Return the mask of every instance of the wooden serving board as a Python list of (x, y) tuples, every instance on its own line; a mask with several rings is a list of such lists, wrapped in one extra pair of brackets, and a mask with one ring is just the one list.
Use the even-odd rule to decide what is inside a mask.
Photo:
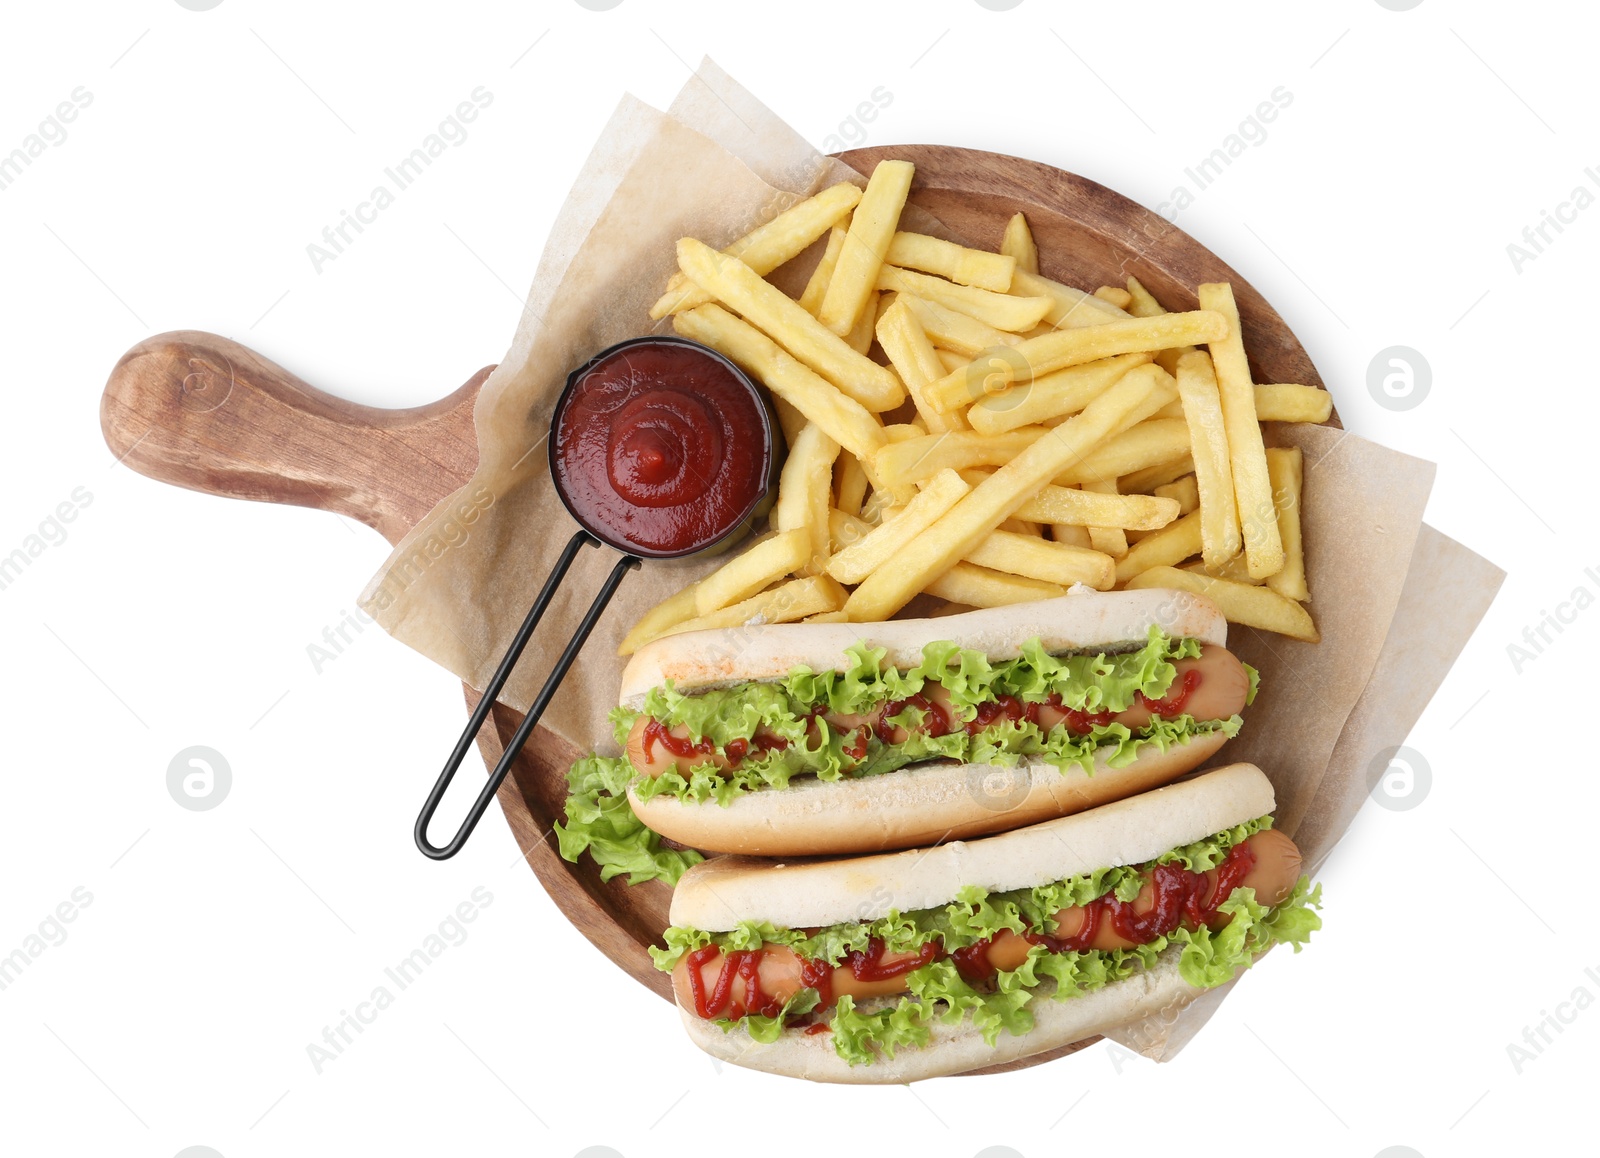
[[(407, 410), (379, 410), (329, 396), (245, 347), (217, 335), (183, 330), (149, 338), (126, 353), (110, 374), (101, 406), (102, 429), (110, 449), (131, 468), (158, 480), (213, 494), (306, 506), (343, 514), (371, 526), (395, 544), (439, 501), (469, 480), (478, 461), (472, 409), (490, 366), (435, 404)], [(966, 243), (994, 250), (1012, 213), (1025, 212), (1039, 248), (1042, 274), (1075, 286), (1121, 285), (1132, 273), (1169, 309), (1196, 309), (1194, 287), (1209, 280), (1232, 282), (1257, 382), (1323, 383), (1288, 326), (1243, 278), (1194, 240), (1156, 214), (1100, 185), (1043, 164), (986, 152), (943, 146), (892, 146), (849, 151), (840, 158), (864, 173), (891, 156), (917, 165), (911, 200), (931, 213)], [(500, 806), (530, 866), (561, 910), (599, 949), (650, 990), (671, 1001), (670, 983), (644, 952), (666, 926), (670, 889), (658, 882), (630, 888), (621, 878), (605, 884), (587, 856), (575, 866), (560, 859), (550, 825), (563, 817), (567, 770), (581, 751), (540, 726), (499, 791)], [(477, 741), (488, 767), (496, 764), (522, 715), (497, 704)], [(412, 792), (419, 807), (448, 750), (442, 742), (436, 759), (391, 779), (396, 791)], [(1022, 1068), (1083, 1048), (1096, 1038), (984, 1072)], [(466, 794), (458, 784), (436, 827), (453, 827)], [(469, 712), (479, 696), (464, 686)]]

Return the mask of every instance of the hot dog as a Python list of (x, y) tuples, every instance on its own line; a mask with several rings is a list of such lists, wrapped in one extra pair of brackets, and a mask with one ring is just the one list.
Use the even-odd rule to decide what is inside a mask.
[(1275, 943), (1301, 944), (1321, 923), (1294, 841), (1271, 827), (1272, 788), (1260, 769), (1240, 763), (1090, 811), (973, 842), (842, 861), (771, 865), (740, 857), (720, 857), (690, 869), (676, 886), (665, 950), (651, 950), (660, 968), (670, 971), (683, 1020), (698, 1045), (726, 1061), (822, 1081), (899, 1082), (976, 1068), (1048, 1050), (1191, 998), (1230, 979)]
[[(697, 850), (771, 856), (874, 852), (993, 833), (1076, 812), (1169, 782), (1210, 758), (1237, 729), (1254, 692), (1254, 673), (1226, 649), (1226, 621), (1207, 599), (1175, 591), (1085, 592), (947, 617), (873, 624), (783, 624), (665, 637), (641, 649), (627, 667), (614, 720), (622, 754), (605, 779), (625, 784), (628, 801), (643, 829)], [(561, 829), (564, 855), (586, 847), (581, 823)], [(604, 807), (593, 799), (569, 807), (569, 816)], [(593, 781), (594, 764), (584, 764), (572, 781)], [(596, 853), (616, 852), (615, 833)]]

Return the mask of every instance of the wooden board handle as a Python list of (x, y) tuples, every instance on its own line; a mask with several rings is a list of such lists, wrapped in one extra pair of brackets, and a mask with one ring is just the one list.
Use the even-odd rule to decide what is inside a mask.
[(372, 526), (395, 543), (438, 502), (470, 478), (478, 461), (472, 414), (477, 393), (492, 367), (485, 367), (449, 396), (420, 408), (388, 410), (364, 406), (323, 393), (259, 354), (228, 339), (200, 331), (177, 331), (153, 336), (130, 349), (111, 371), (101, 403), (101, 423), (106, 442), (118, 459), (150, 478), (217, 495), (306, 506), (340, 513)]

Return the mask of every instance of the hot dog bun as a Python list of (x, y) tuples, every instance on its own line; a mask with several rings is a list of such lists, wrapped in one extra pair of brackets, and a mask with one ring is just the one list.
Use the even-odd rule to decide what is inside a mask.
[(1108, 768), (1104, 761), (1111, 748), (1102, 749), (1092, 776), (1076, 766), (1063, 773), (1053, 763), (1024, 762), (1014, 766), (926, 763), (858, 780), (823, 781), (801, 778), (784, 790), (749, 793), (735, 798), (727, 805), (685, 803), (665, 795), (641, 802), (630, 788), (632, 810), (646, 826), (688, 847), (757, 856), (833, 855), (868, 850), (900, 849), (1000, 832), (1082, 811), (1166, 784), (1205, 761), (1218, 751), (1228, 737), (1219, 731), (1192, 737), (1163, 751), (1147, 745), (1126, 767)]
[(904, 912), (947, 905), (964, 886), (978, 885), (992, 892), (1029, 888), (1105, 867), (1143, 863), (1167, 851), (1271, 812), (1276, 802), (1270, 781), (1257, 766), (1241, 762), (1208, 771), (1192, 778), (1087, 811), (978, 840), (953, 842), (936, 847), (836, 860), (798, 860), (781, 864), (744, 856), (718, 856), (689, 868), (676, 885), (669, 913), (671, 923), (717, 932), (734, 929), (740, 921), (769, 921), (779, 926), (799, 928), (878, 919), (894, 908)]
[[(884, 917), (891, 909), (907, 912), (947, 905), (964, 886), (978, 885), (992, 892), (1033, 887), (1100, 868), (1142, 863), (1181, 846), (1271, 812), (1276, 802), (1271, 783), (1258, 767), (1241, 762), (1087, 812), (975, 841), (957, 842), (928, 849), (839, 860), (809, 860), (778, 864), (738, 856), (714, 858), (692, 868), (678, 881), (670, 911), (671, 923), (715, 932), (731, 930), (741, 921), (768, 921), (780, 927), (803, 928)], [(1102, 988), (1061, 1001), (1051, 1000), (1052, 982), (1042, 982), (1029, 1005), (1036, 1026), (1021, 1036), (1003, 1034), (990, 1047), (969, 1019), (953, 1025), (932, 1021), (930, 1043), (853, 1067), (835, 1053), (831, 1035), (785, 1030), (773, 1044), (758, 1043), (736, 1025), (730, 1032), (680, 1006), (683, 1021), (695, 1045), (723, 1061), (768, 1072), (826, 1082), (873, 1084), (899, 1083), (964, 1072), (1046, 1052), (1154, 1014), (1173, 1015), (1204, 992), (1185, 983), (1177, 971), (1181, 945), (1163, 951), (1154, 967)], [(860, 1003), (862, 1011), (893, 1002), (888, 998)]]
[(945, 617), (856, 624), (753, 624), (738, 628), (689, 632), (660, 638), (639, 649), (624, 670), (619, 697), (620, 706), (638, 710), (649, 690), (671, 680), (680, 693), (781, 678), (801, 664), (815, 671), (845, 670), (851, 662), (845, 651), (857, 642), (886, 649), (885, 664), (908, 668), (920, 663), (922, 646), (930, 640), (949, 640), (998, 660), (1015, 659), (1024, 643), (1037, 636), (1048, 653), (1125, 649), (1144, 645), (1152, 623), (1173, 637), (1190, 637), (1220, 646), (1226, 644), (1227, 622), (1215, 604), (1203, 596), (1165, 588), (1114, 592), (1083, 591), (1049, 599), (961, 613)]
[[(1095, 807), (1169, 782), (1212, 757), (1227, 739), (1221, 731), (1189, 737), (1166, 748), (1144, 745), (1131, 763), (1113, 769), (1106, 764), (1112, 748), (1102, 749), (1092, 774), (1033, 760), (1009, 767), (928, 762), (857, 780), (796, 779), (786, 789), (742, 794), (726, 805), (687, 802), (666, 794), (644, 801), (630, 788), (632, 810), (646, 826), (689, 848), (762, 856), (826, 855), (905, 848), (999, 832)], [(1173, 637), (1190, 637), (1220, 647), (1226, 644), (1227, 623), (1213, 602), (1183, 591), (1151, 590), (1104, 593), (1093, 591), (939, 618), (868, 624), (783, 624), (689, 633), (660, 639), (639, 650), (624, 672), (620, 703), (638, 709), (648, 691), (669, 681), (684, 692), (783, 677), (800, 664), (815, 670), (844, 670), (851, 661), (845, 650), (858, 642), (886, 650), (885, 664), (914, 667), (930, 639), (950, 640), (1000, 661), (1017, 657), (1023, 644), (1038, 637), (1048, 652), (1117, 651), (1143, 646), (1153, 624)]]

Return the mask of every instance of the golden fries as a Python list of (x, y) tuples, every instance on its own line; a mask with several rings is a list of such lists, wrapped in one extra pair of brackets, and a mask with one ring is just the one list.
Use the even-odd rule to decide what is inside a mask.
[(1266, 451), (1269, 476), (1277, 510), (1278, 525), (1285, 552), (1285, 563), (1282, 569), (1266, 578), (1266, 585), (1282, 596), (1302, 602), (1309, 601), (1310, 595), (1306, 581), (1300, 515), (1300, 502), (1303, 478), (1302, 451), (1297, 448), (1271, 448)]
[(885, 620), (946, 571), (1022, 505), (1032, 493), (1109, 438), (1132, 426), (1171, 398), (1159, 379), (1131, 371), (1078, 415), (1043, 433), (1029, 446), (960, 500), (937, 526), (922, 535), (896, 556), (893, 567), (878, 567), (849, 597), (845, 607), (855, 622)]
[(1009, 219), (998, 251), (1015, 259), (1015, 269), (1032, 274), (1038, 274), (1038, 252), (1031, 230), (1023, 213), (1018, 212)]
[(828, 242), (823, 254), (811, 275), (801, 295), (797, 300), (802, 309), (815, 316), (818, 312), (842, 250), (847, 234), (847, 226), (835, 225), (831, 228)]
[(1258, 422), (1273, 421), (1322, 423), (1328, 421), (1332, 413), (1332, 395), (1325, 390), (1297, 384), (1259, 384), (1254, 387), (1254, 393)]
[(912, 269), (939, 276), (960, 284), (1005, 294), (1009, 289), (1016, 266), (1016, 259), (1001, 254), (967, 248), (938, 238), (916, 233), (896, 232), (883, 261), (888, 265)]
[(904, 400), (904, 390), (895, 375), (849, 347), (844, 340), (737, 259), (726, 257), (692, 238), (678, 242), (679, 267), (695, 282), (778, 343), (799, 360), (868, 409), (877, 412), (892, 409)]
[(962, 285), (926, 274), (886, 264), (879, 267), (875, 288), (913, 295), (968, 315), (1000, 330), (1019, 332), (1028, 330), (1043, 318), (1051, 305), (1048, 298), (1016, 296)]
[[(1333, 410), (1328, 392), (1296, 383), (1252, 383), (1231, 286), (1221, 283), (1196, 287), (1199, 308), (1171, 314), (1135, 275), (1087, 291), (1040, 276), (1038, 247), (1023, 213), (1009, 219), (997, 253), (974, 249), (901, 227), (914, 168), (904, 161), (884, 161), (862, 188), (844, 183), (806, 199), (719, 251), (691, 237), (677, 242), (678, 266), (650, 316), (672, 316), (675, 331), (720, 352), (768, 388), (788, 447), (766, 533), (640, 617), (621, 642), (623, 655), (662, 635), (767, 622), (877, 621), (892, 617), (920, 594), (978, 608), (1048, 598), (1078, 583), (1102, 590), (1165, 586), (1211, 595), (1231, 621), (1314, 641), (1300, 519), (1304, 470), (1298, 449), (1266, 449), (1263, 422), (1327, 422)], [(826, 236), (817, 266), (795, 299), (763, 278)], [(1161, 271), (1158, 286), (1176, 307), (1189, 296)]]
[(1042, 427), (1028, 427), (995, 436), (984, 436), (971, 431), (959, 431), (925, 435), (885, 446), (874, 454), (871, 465), (874, 472), (887, 487), (919, 482), (947, 469), (961, 470), (984, 466), (1003, 466), (1032, 445), (1047, 429)]
[(1202, 283), (1198, 292), (1201, 307), (1221, 314), (1227, 321), (1227, 334), (1210, 342), (1226, 433), (1240, 526), (1250, 575), (1264, 578), (1282, 569), (1285, 559), (1266, 465), (1265, 448), (1255, 409), (1254, 391), (1243, 346), (1240, 319), (1229, 283)]
[(810, 538), (804, 569), (810, 573), (822, 569), (829, 556), (829, 510), (833, 465), (841, 446), (814, 424), (808, 424), (797, 437), (783, 466), (779, 482), (779, 493), (770, 515), (770, 523), (778, 531), (803, 530)]
[(1228, 443), (1218, 388), (1210, 356), (1202, 351), (1192, 351), (1178, 360), (1178, 384), (1191, 437), (1191, 447), (1201, 515), (1205, 563), (1212, 568), (1220, 566), (1240, 551), (1241, 539), (1234, 493)]
[[(797, 204), (724, 249), (724, 254), (741, 260), (758, 274), (765, 275), (801, 253), (854, 207), (861, 200), (861, 190), (847, 183), (839, 183)], [(711, 301), (710, 295), (692, 285), (680, 274), (669, 282), (668, 289), (651, 309), (650, 318), (657, 319)]]
[(1065, 588), (1079, 582), (1103, 591), (1114, 585), (1116, 566), (1111, 556), (1099, 551), (1046, 540), (1032, 535), (998, 529), (992, 532), (964, 557), (966, 563), (1009, 574), (1057, 584)]
[(1173, 566), (1199, 553), (1201, 549), (1201, 523), (1198, 513), (1191, 513), (1160, 530), (1148, 534), (1131, 547), (1116, 564), (1116, 581), (1125, 584), (1136, 576), (1157, 566)]
[(899, 293), (896, 298), (909, 307), (935, 347), (965, 355), (969, 359), (997, 346), (1015, 345), (1024, 340), (1020, 335), (995, 328), (967, 314), (909, 293)]
[[(1011, 381), (990, 383), (992, 393), (1057, 370), (1123, 354), (1155, 352), (1173, 345), (1218, 340), (1229, 332), (1227, 319), (1219, 313), (1201, 310), (1150, 318), (1113, 320), (1081, 329), (1059, 330), (1026, 340), (1014, 347), (1017, 356)], [(966, 376), (958, 372), (935, 382), (928, 390), (929, 403), (943, 412), (976, 401)]]
[(1155, 567), (1136, 576), (1127, 583), (1128, 590), (1159, 587), (1183, 590), (1206, 596), (1216, 603), (1228, 621), (1314, 643), (1321, 638), (1310, 616), (1301, 605), (1263, 586), (1253, 586), (1205, 576), (1170, 567)]
[(954, 603), (975, 607), (992, 607), (1055, 597), (1066, 593), (1060, 585), (1010, 574), (1006, 574), (964, 562), (959, 562), (953, 565), (927, 587), (927, 593)]
[(845, 598), (844, 589), (829, 576), (824, 575), (794, 580), (721, 610), (681, 622), (664, 631), (660, 635), (672, 635), (697, 630), (724, 629), (756, 624), (793, 622), (818, 614), (836, 611), (842, 608)]
[(827, 569), (834, 578), (844, 583), (856, 584), (887, 563), (958, 503), (972, 489), (953, 471), (942, 471), (915, 496), (900, 514), (885, 522), (850, 547), (829, 559)]
[[(982, 394), (966, 414), (972, 428), (984, 434), (998, 434), (1024, 426), (1042, 423), (1078, 412), (1126, 372), (1153, 359), (1147, 352), (1116, 356), (1066, 368), (991, 394), (976, 383), (973, 392)], [(996, 349), (969, 364), (971, 374), (992, 373), (1007, 374), (1012, 366), (1005, 349)]]
[(1019, 271), (1014, 274), (1010, 292), (1014, 294), (1045, 297), (1051, 304), (1042, 321), (1053, 329), (1067, 329), (1100, 325), (1109, 320), (1124, 319), (1128, 317), (1125, 311), (1088, 293), (1053, 281), (1033, 273)]
[(812, 548), (810, 530), (802, 528), (768, 536), (734, 557), (717, 570), (694, 585), (695, 593), (694, 615), (703, 616), (747, 599), (783, 577), (804, 567), (808, 562)]
[(944, 376), (944, 371), (935, 350), (904, 297), (898, 297), (878, 321), (877, 334), (880, 343), (911, 397), (920, 418), (930, 434), (969, 429), (966, 419), (960, 413), (939, 413), (926, 403), (925, 392), (930, 383)]
[(845, 242), (818, 313), (820, 323), (841, 338), (853, 329), (877, 280), (878, 272), (895, 233), (911, 184), (914, 168), (908, 161), (885, 160), (877, 165), (854, 212)]

